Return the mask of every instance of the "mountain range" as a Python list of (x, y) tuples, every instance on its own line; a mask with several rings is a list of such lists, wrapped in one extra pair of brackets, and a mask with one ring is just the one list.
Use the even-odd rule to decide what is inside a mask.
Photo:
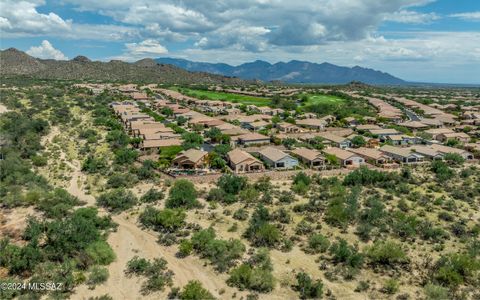
[(280, 62), (273, 64), (260, 60), (235, 66), (223, 63), (216, 63), (196, 62), (183, 59), (165, 57), (155, 59), (158, 63), (170, 64), (189, 71), (199, 71), (247, 79), (257, 79), (263, 81), (281, 81), (289, 83), (314, 83), (337, 84), (345, 84), (354, 81), (360, 81), (368, 84), (383, 85), (399, 85), (407, 83), (403, 80), (386, 73), (368, 68), (364, 68), (357, 66), (350, 68), (327, 63), (320, 64), (304, 61), (293, 60), (288, 62)]
[(133, 63), (130, 63), (117, 60), (112, 60), (108, 62), (92, 61), (84, 56), (78, 56), (71, 60), (64, 60), (42, 59), (35, 58), (22, 51), (12, 48), (0, 51), (0, 75), (5, 76), (25, 76), (42, 79), (90, 80), (110, 81), (155, 82), (164, 83), (187, 84), (193, 83), (204, 84), (213, 84), (244, 85), (253, 82), (235, 78), (230, 78), (222, 75), (199, 72), (191, 72), (170, 64), (164, 64), (156, 62), (152, 59), (143, 59)]

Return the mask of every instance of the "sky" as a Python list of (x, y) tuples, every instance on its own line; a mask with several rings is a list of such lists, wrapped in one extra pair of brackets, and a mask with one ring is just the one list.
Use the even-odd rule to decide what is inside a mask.
[(320, 63), (327, 62), (344, 66), (361, 66), (384, 71), (408, 81), (424, 82), (480, 84), (480, 0), (215, 0), (61, 0), (57, 1), (33, 0), (0, 0), (0, 49), (14, 47), (36, 57), (66, 60), (82, 54), (93, 60), (108, 61), (114, 59), (134, 61), (144, 58), (169, 57), (183, 58), (195, 61), (222, 62), (235, 65), (259, 59), (273, 63), (281, 61), (300, 60)]

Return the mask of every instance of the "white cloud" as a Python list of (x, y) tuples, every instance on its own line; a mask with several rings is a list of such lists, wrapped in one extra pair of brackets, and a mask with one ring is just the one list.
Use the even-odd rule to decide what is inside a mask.
[(384, 19), (386, 21), (401, 23), (412, 24), (425, 24), (430, 23), (441, 18), (435, 13), (420, 13), (413, 11), (405, 10), (401, 10), (390, 14), (386, 15)]
[(133, 61), (145, 58), (155, 58), (161, 55), (168, 53), (168, 50), (157, 41), (152, 39), (148, 39), (143, 41), (139, 43), (125, 43), (125, 51), (121, 55), (111, 58), (118, 59), (128, 61)]
[(449, 15), (452, 17), (470, 21), (480, 21), (480, 11), (475, 11), (477, 12), (470, 12), (453, 14)]
[(40, 46), (33, 46), (29, 48), (26, 52), (28, 54), (35, 57), (43, 59), (44, 59), (67, 60), (68, 58), (59, 50), (54, 48), (51, 43), (47, 40), (43, 40)]
[(64, 20), (56, 14), (52, 12), (45, 14), (39, 13), (36, 8), (38, 6), (43, 4), (43, 2), (6, 0), (2, 0), (0, 3), (0, 29), (3, 34), (32, 35), (47, 34), (70, 31), (72, 22), (71, 20)]

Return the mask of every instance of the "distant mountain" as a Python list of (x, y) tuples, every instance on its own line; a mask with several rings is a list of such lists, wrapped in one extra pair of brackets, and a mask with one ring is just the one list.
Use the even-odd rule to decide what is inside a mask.
[(157, 62), (176, 66), (189, 71), (200, 71), (229, 76), (233, 76), (244, 79), (256, 79), (264, 81), (282, 81), (290, 83), (315, 83), (338, 84), (345, 84), (352, 81), (357, 81), (370, 84), (383, 85), (399, 85), (406, 84), (406, 82), (387, 73), (371, 69), (356, 66), (352, 68), (338, 66), (327, 63), (320, 64), (303, 61), (293, 60), (287, 63), (283, 62), (279, 62), (274, 64), (259, 60), (235, 66), (222, 63), (215, 63), (195, 62), (183, 59), (169, 58), (156, 58)]
[(220, 84), (241, 85), (246, 84), (251, 82), (236, 78), (231, 78), (220, 75), (187, 71), (181, 68), (168, 64), (159, 63), (151, 59), (143, 59), (133, 63), (129, 63), (117, 60), (113, 60), (109, 62), (92, 61), (84, 56), (78, 56), (71, 60), (66, 61), (47, 59), (37, 59), (21, 51), (14, 48), (10, 48), (0, 52), (0, 75), (6, 76), (17, 75), (22, 75), (41, 79), (94, 80), (133, 81), (186, 84), (194, 83), (205, 84)]

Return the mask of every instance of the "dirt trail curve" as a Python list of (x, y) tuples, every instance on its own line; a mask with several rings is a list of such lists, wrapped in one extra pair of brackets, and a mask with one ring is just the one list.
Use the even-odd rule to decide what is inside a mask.
[[(156, 293), (146, 296), (141, 296), (140, 289), (144, 278), (138, 277), (127, 277), (124, 273), (127, 262), (136, 255), (150, 259), (161, 257), (168, 261), (168, 268), (175, 273), (174, 280), (176, 286), (184, 286), (190, 280), (198, 280), (213, 294), (219, 298), (231, 298), (236, 291), (238, 295), (244, 294), (228, 286), (225, 282), (227, 278), (225, 274), (219, 275), (214, 272), (211, 267), (205, 267), (204, 262), (194, 256), (180, 259), (175, 256), (176, 250), (172, 247), (163, 247), (157, 243), (158, 237), (155, 233), (144, 231), (137, 226), (135, 217), (130, 217), (126, 214), (112, 216), (113, 221), (119, 225), (116, 232), (109, 234), (108, 242), (114, 250), (117, 257), (115, 261), (107, 267), (110, 275), (106, 283), (98, 286), (93, 290), (84, 285), (78, 286), (70, 299), (87, 299), (91, 297), (108, 294), (115, 299), (165, 299), (169, 291), (169, 287), (162, 293)], [(91, 195), (85, 193), (82, 184), (86, 177), (81, 170), (79, 161), (66, 161), (65, 156), (65, 151), (61, 148), (61, 158), (72, 170), (69, 184), (66, 190), (86, 203), (87, 206), (95, 206), (95, 198)], [(51, 131), (44, 139), (44, 143), (51, 143), (54, 137), (61, 133), (57, 127), (53, 127)], [(100, 214), (105, 215), (105, 211), (100, 208)], [(226, 292), (222, 295), (218, 294), (221, 289)]]

